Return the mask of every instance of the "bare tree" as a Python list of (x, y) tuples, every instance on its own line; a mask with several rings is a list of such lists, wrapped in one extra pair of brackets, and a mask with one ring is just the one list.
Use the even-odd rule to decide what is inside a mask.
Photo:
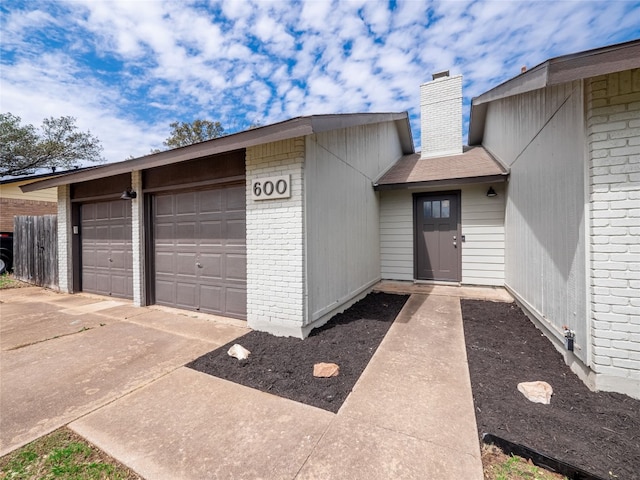
[(50, 168), (54, 167), (69, 168), (76, 166), (82, 161), (90, 161), (94, 162), (105, 161), (101, 156), (103, 148), (98, 139), (89, 132), (80, 132), (75, 124), (76, 119), (70, 116), (52, 117), (44, 119), (42, 125), (39, 130), (32, 125), (21, 125), (21, 118), (10, 113), (1, 113), (0, 118), (0, 177), (10, 175), (23, 175), (32, 173), (39, 168)]
[(169, 148), (176, 148), (202, 142), (219, 137), (223, 135), (224, 129), (220, 123), (207, 120), (196, 119), (192, 123), (180, 122), (174, 122), (170, 124), (171, 129), (171, 135), (162, 143)]

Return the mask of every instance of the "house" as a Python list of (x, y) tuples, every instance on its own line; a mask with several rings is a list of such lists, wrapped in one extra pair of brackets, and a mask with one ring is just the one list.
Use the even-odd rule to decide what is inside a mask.
[(1, 260), (0, 271), (6, 269), (10, 272), (13, 268), (14, 248), (13, 234), (14, 230), (14, 216), (24, 216), (57, 214), (57, 188), (51, 188), (29, 192), (22, 192), (21, 187), (30, 183), (57, 175), (66, 172), (54, 173), (45, 173), (19, 176), (0, 179), (0, 262)]
[(132, 160), (97, 167), (24, 187), (27, 192), (50, 187), (58, 187), (59, 287), (66, 292), (83, 291), (132, 299), (136, 305), (157, 304), (245, 319), (250, 327), (280, 335), (303, 337), (363, 295), (380, 279), (379, 201), (371, 183), (401, 157), (414, 151), (407, 113), (386, 113), (307, 116)]
[(640, 73), (640, 40), (549, 60), (472, 100), (468, 148), (462, 142), (462, 78), (442, 71), (421, 87), (422, 151), (415, 153), (407, 113), (325, 115), (301, 117), (194, 145), (95, 168), (23, 187), (25, 191), (58, 187), (60, 289), (69, 292), (83, 291), (131, 298), (136, 305), (159, 304), (246, 319), (252, 328), (301, 338), (369, 291), (381, 279), (506, 287), (563, 354), (574, 371), (592, 388), (619, 391), (640, 399)]
[(591, 388), (621, 392), (640, 399), (640, 40), (629, 42), (551, 59), (473, 99), (468, 144), (481, 146), (509, 169), (510, 175), (505, 194), (505, 261), (504, 284), (545, 333), (564, 353), (567, 362)]
[(529, 316), (562, 353), (568, 365), (592, 389), (617, 391), (640, 399), (640, 40), (550, 59), (472, 100), (468, 147), (463, 150), (460, 135), (461, 78), (440, 74), (421, 87), (422, 153), (404, 156), (374, 184), (380, 195), (381, 278), (386, 279), (506, 286)]
[(51, 177), (57, 174), (51, 173), (31, 175), (0, 179), (0, 232), (14, 232), (14, 216), (21, 215), (36, 215), (57, 214), (57, 189), (52, 187), (47, 189), (39, 190), (28, 192), (23, 192), (20, 187), (36, 181)]

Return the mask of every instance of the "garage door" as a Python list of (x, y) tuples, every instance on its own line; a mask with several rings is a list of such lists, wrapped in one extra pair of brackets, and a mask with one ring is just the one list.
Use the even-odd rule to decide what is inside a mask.
[(155, 281), (155, 300), (158, 304), (246, 319), (246, 276), (245, 189), (243, 185), (204, 190), (153, 196)]
[(131, 205), (130, 201), (118, 200), (116, 201), (82, 204), (81, 209), (81, 235), (82, 291), (124, 298), (132, 298), (133, 294)]

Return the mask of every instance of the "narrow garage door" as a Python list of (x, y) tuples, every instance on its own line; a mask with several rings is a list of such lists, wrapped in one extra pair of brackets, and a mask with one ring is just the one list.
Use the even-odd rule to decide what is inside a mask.
[(89, 203), (81, 205), (81, 235), (82, 291), (124, 298), (133, 298), (131, 203), (123, 200), (95, 203)]
[(156, 195), (153, 200), (155, 279), (155, 300), (158, 304), (246, 319), (246, 277), (245, 188), (243, 184), (212, 189), (161, 195)]

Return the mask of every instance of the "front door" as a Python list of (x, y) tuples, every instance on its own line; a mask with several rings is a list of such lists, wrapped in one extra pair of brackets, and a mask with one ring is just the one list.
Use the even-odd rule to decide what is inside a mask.
[(459, 191), (450, 193), (428, 194), (418, 194), (414, 195), (415, 221), (415, 261), (416, 279), (459, 282), (461, 278), (460, 229), (459, 223), (460, 197)]

